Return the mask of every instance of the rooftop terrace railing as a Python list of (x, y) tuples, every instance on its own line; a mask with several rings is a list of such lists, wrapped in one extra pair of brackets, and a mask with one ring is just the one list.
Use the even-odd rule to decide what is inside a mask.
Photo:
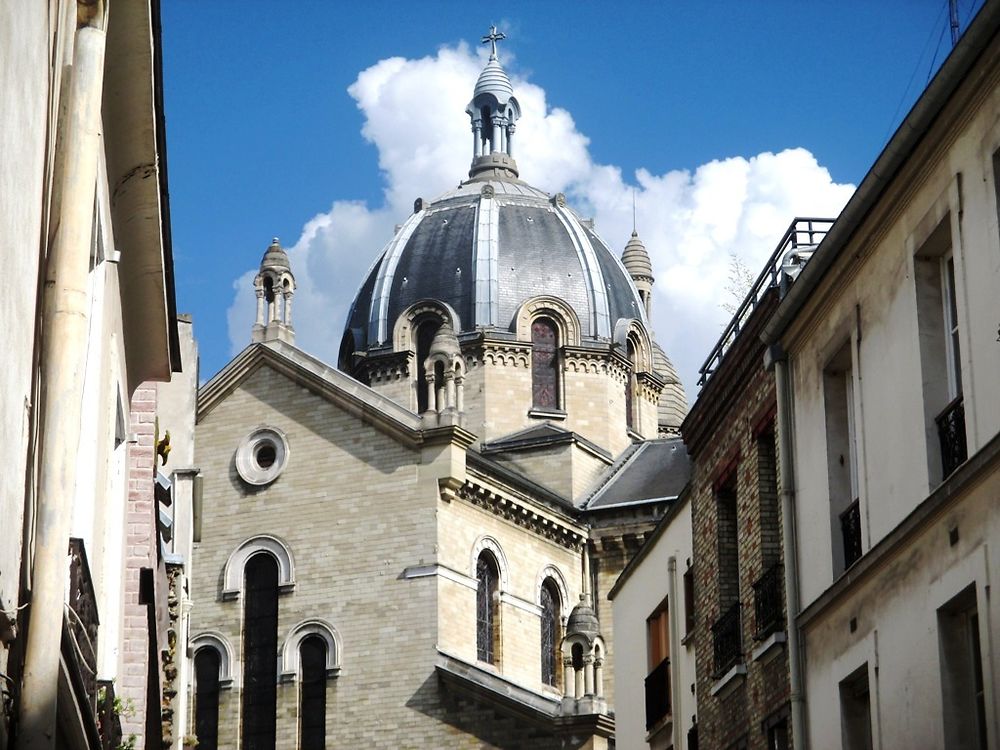
[[(769, 289), (777, 287), (784, 291), (794, 278), (789, 272), (784, 258), (795, 249), (812, 249), (820, 243), (833, 224), (833, 219), (801, 217), (793, 220), (763, 269), (700, 369), (699, 386), (704, 386), (719, 367), (727, 351), (738, 337), (742, 328)], [(798, 267), (804, 266), (809, 256), (796, 256)]]

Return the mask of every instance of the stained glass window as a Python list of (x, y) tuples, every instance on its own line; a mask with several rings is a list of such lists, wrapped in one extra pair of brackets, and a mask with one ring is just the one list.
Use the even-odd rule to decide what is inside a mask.
[(531, 329), (532, 345), (532, 371), (533, 407), (544, 409), (559, 409), (558, 359), (557, 355), (558, 343), (557, 328), (552, 320), (545, 318), (538, 318), (533, 321)]
[(194, 661), (196, 685), (195, 708), (195, 732), (198, 742), (198, 747), (204, 750), (216, 750), (218, 743), (219, 694), (220, 654), (213, 648), (201, 648), (196, 652)]
[(327, 644), (321, 637), (313, 635), (306, 638), (300, 643), (301, 677), (300, 718), (301, 750), (323, 750), (326, 746), (326, 674)]
[(276, 560), (268, 554), (255, 554), (247, 561), (245, 569), (245, 615), (243, 648), (244, 660), (243, 719), (243, 750), (275, 750), (277, 663), (278, 567)]
[(542, 682), (547, 685), (556, 686), (558, 673), (558, 654), (560, 635), (560, 602), (558, 593), (551, 581), (547, 579), (543, 584), (541, 590), (541, 664)]
[(481, 661), (491, 664), (495, 664), (496, 654), (497, 602), (497, 596), (499, 573), (496, 562), (489, 553), (485, 552), (479, 556), (477, 563), (477, 658)]

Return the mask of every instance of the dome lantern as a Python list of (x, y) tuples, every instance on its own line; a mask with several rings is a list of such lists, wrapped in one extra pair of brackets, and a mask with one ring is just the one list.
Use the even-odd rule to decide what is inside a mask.
[(473, 178), (484, 175), (496, 178), (518, 178), (518, 170), (513, 158), (513, 138), (520, 113), (520, 106), (513, 94), (513, 87), (507, 74), (499, 62), (496, 43), (507, 36), (492, 26), (489, 34), (483, 36), (482, 42), (491, 44), (491, 54), (475, 85), (473, 97), (466, 109), (471, 121), (473, 136), (473, 160), (469, 175)]

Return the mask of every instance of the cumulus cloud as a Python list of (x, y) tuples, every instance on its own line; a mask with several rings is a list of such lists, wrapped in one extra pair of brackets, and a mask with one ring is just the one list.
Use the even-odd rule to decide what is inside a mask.
[[(613, 249), (622, 249), (631, 231), (633, 193), (639, 232), (651, 256), (655, 277), (652, 324), (658, 340), (677, 366), (691, 401), (696, 395), (697, 371), (729, 318), (722, 308), (732, 253), (754, 270), (761, 267), (794, 216), (836, 216), (855, 188), (834, 183), (828, 171), (803, 148), (714, 160), (692, 171), (676, 170), (657, 175), (641, 168), (627, 180), (617, 166), (594, 163), (590, 156), (587, 137), (578, 131), (569, 111), (548, 106), (544, 89), (513, 76), (513, 85), (523, 109), (514, 146), (523, 179), (549, 192), (564, 192), (580, 213), (596, 218), (598, 231)], [(376, 147), (385, 182), (383, 204), (373, 207), (354, 200), (336, 200), (328, 211), (308, 220), (290, 254), (298, 285), (295, 304), (297, 344), (327, 361), (335, 361), (346, 313), (365, 272), (419, 196), (428, 200), (456, 185), (468, 170), (473, 142), (464, 110), (485, 57), (460, 44), (420, 59), (388, 58), (361, 72), (348, 90), (365, 117), (362, 135)], [(255, 304), (247, 292), (252, 271), (234, 282), (235, 298), (227, 316), (233, 352), (244, 347)]]

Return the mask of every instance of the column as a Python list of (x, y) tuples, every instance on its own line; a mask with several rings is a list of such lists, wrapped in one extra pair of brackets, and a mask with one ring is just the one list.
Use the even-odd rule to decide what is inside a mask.
[(256, 287), (255, 290), (257, 299), (256, 318), (256, 324), (262, 326), (264, 325), (264, 313), (265, 309), (264, 304), (264, 293), (262, 287)]

